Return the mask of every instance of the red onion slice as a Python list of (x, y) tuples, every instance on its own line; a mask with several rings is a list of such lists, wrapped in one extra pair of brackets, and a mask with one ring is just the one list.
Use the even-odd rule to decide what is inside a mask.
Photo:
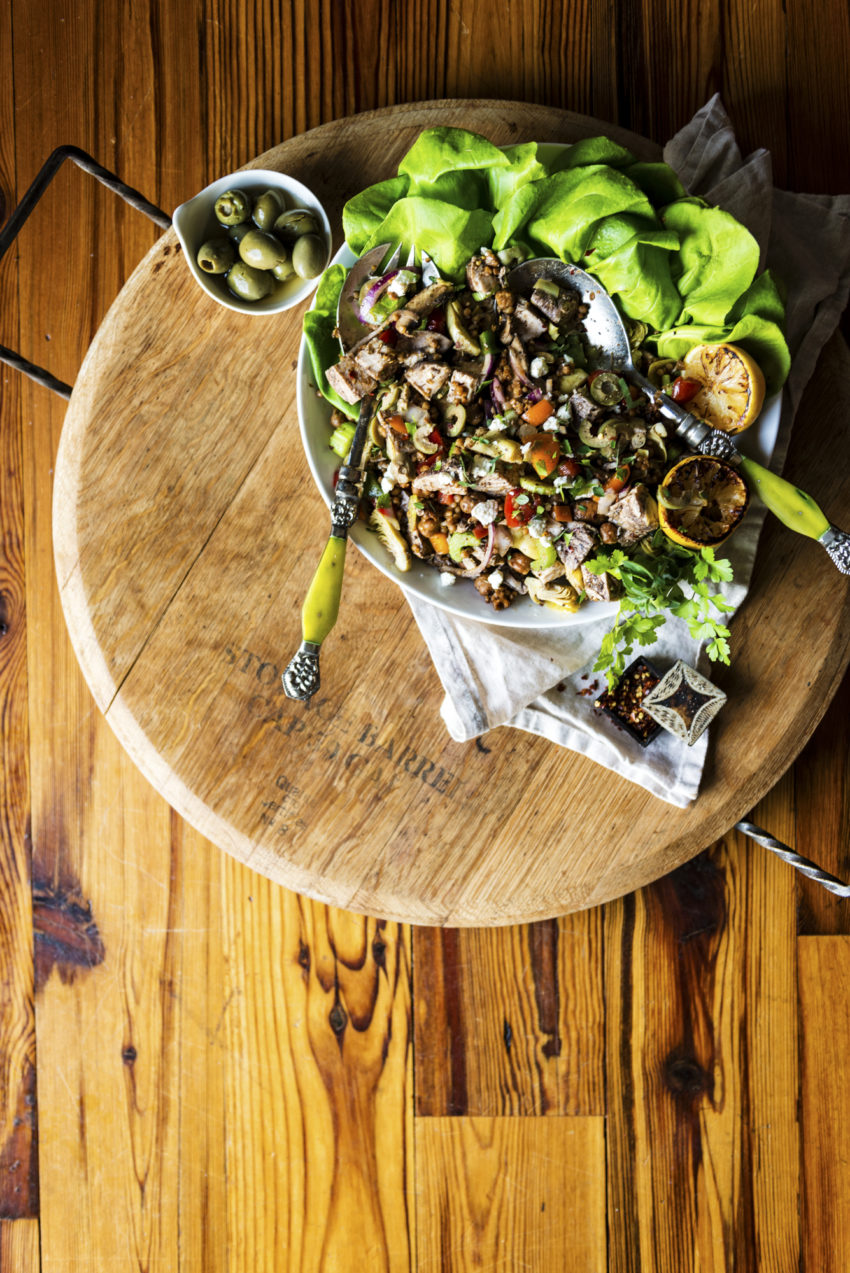
[(373, 321), (370, 317), (371, 311), (376, 301), (389, 284), (399, 273), (398, 268), (390, 271), (379, 279), (369, 288), (360, 304), (358, 315), (359, 320), (364, 324), (369, 324)]
[(485, 556), (481, 564), (470, 575), (470, 577), (479, 577), (488, 566), (493, 552), (495, 534), (492, 522), (487, 528), (488, 536), (486, 551)]

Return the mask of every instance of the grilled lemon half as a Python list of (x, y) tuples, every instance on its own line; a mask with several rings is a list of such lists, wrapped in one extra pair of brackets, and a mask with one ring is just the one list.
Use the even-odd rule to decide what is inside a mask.
[(697, 550), (722, 543), (740, 523), (744, 516), (749, 502), (749, 493), (742, 477), (730, 464), (712, 457), (691, 455), (682, 459), (668, 472), (658, 490), (658, 510), (661, 527), (669, 538), (680, 545)]

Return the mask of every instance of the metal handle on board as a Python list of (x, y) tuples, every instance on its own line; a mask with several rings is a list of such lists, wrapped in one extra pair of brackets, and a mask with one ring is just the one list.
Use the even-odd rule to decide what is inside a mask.
[(837, 896), (844, 898), (850, 897), (850, 886), (835, 876), (827, 872), (780, 841), (761, 828), (746, 820), (736, 823), (734, 829), (749, 837), (778, 856), (806, 876)]
[[(44, 164), (0, 233), (0, 261), (4, 256), (65, 160), (70, 160), (164, 229), (171, 228), (171, 218), (81, 149), (70, 144), (56, 148)], [(0, 345), (0, 360), (66, 399), (70, 399), (72, 387), (11, 349)]]

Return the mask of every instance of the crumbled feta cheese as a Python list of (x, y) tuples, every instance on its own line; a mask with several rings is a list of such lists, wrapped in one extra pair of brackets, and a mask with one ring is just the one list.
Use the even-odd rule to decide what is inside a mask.
[(561, 427), (561, 423), (557, 418), (557, 416), (552, 416), (542, 424), (542, 429), (545, 431), (556, 433)]
[(548, 546), (549, 541), (547, 534), (548, 526), (548, 522), (546, 518), (541, 516), (536, 516), (531, 519), (527, 525), (527, 529), (530, 535), (540, 541), (544, 546)]
[(524, 458), (528, 454), (531, 449), (533, 444), (529, 441), (522, 444), (521, 447), (521, 452)]
[(555, 413), (558, 419), (569, 424), (571, 422), (572, 416), (571, 409), (569, 405), (569, 400), (567, 399), (558, 407)]
[(493, 462), (492, 458), (479, 455), (475, 455), (468, 467), (469, 477), (475, 480), (489, 474), (493, 471)]
[(386, 493), (392, 492), (394, 484), (391, 478), (385, 476), (381, 478), (380, 486), (382, 490)]
[(504, 579), (503, 573), (497, 570), (491, 573), (488, 577), (488, 581), (495, 590), (502, 586)]
[(445, 587), (454, 585), (456, 581), (456, 576), (446, 572), (440, 572), (439, 578), (441, 586)]
[(545, 377), (549, 368), (549, 363), (547, 358), (541, 354), (532, 359), (529, 369), (531, 377), (537, 379)]
[(497, 501), (493, 499), (478, 502), (471, 510), (470, 516), (480, 522), (482, 526), (487, 526), (496, 521), (499, 514), (499, 505)]
[(552, 480), (554, 486), (559, 489), (570, 484), (572, 480), (569, 476), (563, 475), (557, 475)]
[(502, 433), (508, 429), (508, 424), (502, 417), (494, 416), (489, 420), (489, 431), (492, 433)]
[(397, 274), (388, 284), (385, 290), (389, 294), (396, 296), (402, 296), (407, 293), (408, 283), (402, 274)]

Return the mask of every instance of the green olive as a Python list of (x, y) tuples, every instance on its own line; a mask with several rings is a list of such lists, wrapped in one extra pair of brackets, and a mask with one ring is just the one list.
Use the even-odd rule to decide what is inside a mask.
[(282, 250), (285, 254), (285, 258), (277, 265), (273, 267), (271, 272), (277, 281), (284, 282), (294, 276), (295, 272), (291, 256), (287, 248), (283, 247)]
[(216, 199), (214, 209), (217, 220), (223, 225), (232, 226), (248, 220), (251, 215), (251, 202), (247, 194), (239, 188), (227, 191)]
[(243, 261), (237, 261), (231, 268), (226, 276), (226, 282), (231, 292), (240, 299), (248, 301), (260, 300), (271, 292), (274, 286), (274, 281), (270, 272), (254, 268)]
[(269, 189), (259, 196), (254, 205), (253, 214), (253, 220), (260, 229), (271, 229), (276, 220), (282, 213), (285, 207), (284, 197), (277, 190)]
[(225, 274), (235, 261), (237, 256), (235, 245), (227, 237), (218, 237), (205, 242), (197, 253), (197, 263), (204, 272), (210, 274)]
[(249, 220), (227, 228), (227, 233), (229, 238), (238, 246), (244, 236), (254, 228), (253, 223)]
[(326, 250), (324, 242), (316, 235), (308, 234), (302, 236), (297, 239), (292, 251), (292, 262), (295, 272), (303, 279), (311, 279), (316, 277), (322, 272), (326, 258)]
[(273, 228), (276, 235), (284, 242), (290, 244), (294, 243), (297, 238), (308, 234), (317, 235), (321, 231), (318, 222), (314, 215), (304, 209), (295, 209), (281, 213), (274, 222)]
[(238, 246), (239, 254), (242, 260), (247, 264), (261, 270), (270, 270), (285, 260), (288, 254), (285, 248), (273, 235), (255, 228), (243, 237)]

